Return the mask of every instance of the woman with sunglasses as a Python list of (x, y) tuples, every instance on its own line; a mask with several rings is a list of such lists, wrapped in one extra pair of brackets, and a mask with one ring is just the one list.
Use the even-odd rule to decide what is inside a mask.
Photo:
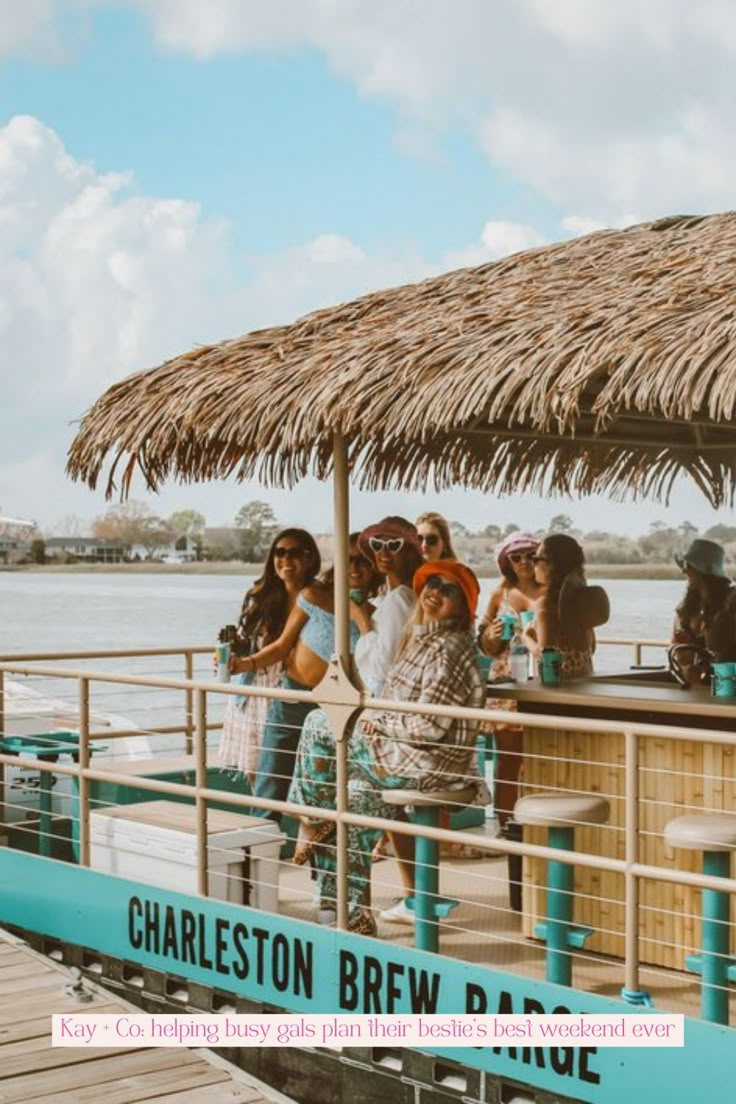
[[(284, 662), (284, 673), (278, 685), (284, 689), (311, 690), (324, 678), (335, 646), (334, 595), (331, 582), (314, 580), (299, 592), (280, 637), (250, 656), (234, 658), (231, 662), (232, 673), (254, 673), (277, 662)], [(302, 726), (306, 717), (315, 707), (312, 703), (272, 700), (268, 708), (253, 791), (256, 796), (285, 801), (291, 780)], [(274, 549), (274, 557), (293, 560), (305, 558), (319, 569), (319, 552), (305, 544), (290, 549), (283, 545)], [(367, 586), (372, 575), (370, 563), (361, 568), (355, 559), (360, 552), (354, 541), (353, 579)], [(281, 815), (275, 810), (255, 810), (256, 814), (280, 821)], [(357, 625), (351, 623), (351, 645), (358, 639)]]
[(600, 586), (588, 587), (585, 575), (585, 560), (583, 548), (575, 539), (565, 534), (553, 534), (545, 537), (535, 557), (535, 575), (542, 592), (537, 602), (535, 623), (524, 630), (524, 637), (531, 653), (538, 658), (545, 647), (552, 647), (563, 653), (562, 675), (569, 678), (590, 676), (594, 670), (592, 658), (595, 648), (594, 627), (607, 622), (609, 614), (608, 596)]
[[(319, 552), (312, 536), (303, 529), (287, 528), (278, 533), (269, 548), (263, 573), (245, 594), (237, 630), (240, 653), (255, 653), (276, 641), (281, 635), (301, 589), (314, 584), (320, 565)], [(268, 699), (248, 696), (238, 699), (228, 698), (218, 756), (222, 768), (237, 770), (247, 778), (251, 787), (254, 783), (262, 736), (269, 704)], [(249, 675), (240, 675), (242, 682), (261, 687), (277, 687), (283, 674), (282, 663), (279, 659)]]
[[(419, 600), (398, 656), (385, 679), (383, 694), (396, 700), (482, 708), (485, 695), (476, 660), (471, 628), (480, 588), (472, 570), (457, 561), (441, 561), (421, 566), (413, 578), (413, 589)], [(395, 819), (396, 809), (383, 803), (380, 793), (387, 788), (435, 790), (463, 789), (471, 778), (484, 790), (474, 759), (478, 724), (453, 718), (386, 712), (366, 713), (350, 736), (348, 746), (350, 807), (359, 813)], [(322, 711), (307, 717), (290, 796), (292, 801), (320, 808), (335, 807), (335, 739)], [(367, 909), (370, 895), (371, 848), (381, 832), (350, 826), (348, 888), (350, 930), (375, 935), (375, 921)], [(316, 819), (302, 825), (295, 860), (302, 863), (314, 856), (322, 900), (335, 898), (334, 824)], [(413, 841), (398, 835), (400, 841), (400, 869), (406, 897), (414, 892)], [(381, 915), (385, 920), (411, 922), (413, 915), (402, 901)]]
[[(511, 678), (510, 653), (510, 640), (521, 628), (520, 614), (525, 611), (533, 610), (542, 590), (535, 577), (534, 558), (541, 542), (529, 533), (515, 532), (504, 539), (496, 550), (496, 562), (502, 577), (501, 583), (493, 592), (478, 631), (478, 645), (482, 653), (493, 658), (492, 674), (495, 679)], [(495, 753), (494, 786), (494, 808), (501, 830), (510, 819), (519, 793), (519, 779), (522, 763), (523, 730), (516, 722), (507, 725), (495, 724), (489, 726), (494, 735)], [(516, 712), (516, 702), (491, 700), (488, 707)]]
[(422, 563), (416, 527), (402, 517), (390, 516), (364, 530), (360, 535), (359, 542), (360, 551), (368, 558), (384, 581), (384, 589), (372, 615), (364, 608), (351, 604), (351, 615), (361, 635), (355, 649), (355, 659), (361, 678), (370, 692), (375, 695), (381, 693), (384, 681), (395, 656), (408, 619), (415, 605), (415, 596), (411, 584), (415, 573)]
[(416, 521), (416, 526), (419, 537), (419, 543), (421, 555), (426, 562), (435, 562), (439, 560), (455, 560), (457, 557), (452, 545), (450, 529), (447, 520), (439, 513), (431, 511), (422, 514)]

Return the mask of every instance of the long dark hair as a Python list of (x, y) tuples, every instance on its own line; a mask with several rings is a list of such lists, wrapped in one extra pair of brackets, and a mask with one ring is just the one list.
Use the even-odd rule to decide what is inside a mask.
[(310, 533), (300, 528), (285, 528), (274, 537), (269, 549), (263, 573), (247, 592), (244, 599), (238, 626), (238, 640), (249, 650), (254, 650), (277, 639), (281, 633), (287, 620), (289, 609), (288, 594), (283, 582), (275, 572), (274, 551), (279, 542), (286, 538), (298, 542), (304, 551), (307, 571), (304, 582), (305, 586), (313, 584), (321, 571), (321, 557), (316, 542)]
[(573, 572), (585, 584), (585, 575), (584, 571), (585, 561), (583, 548), (575, 539), (565, 534), (552, 534), (545, 537), (542, 543), (541, 552), (547, 557), (550, 573), (550, 578), (548, 586), (548, 600), (554, 609), (559, 609), (560, 592), (566, 580)]
[(692, 623), (697, 619), (703, 618), (707, 624), (722, 608), (726, 593), (730, 590), (732, 583), (730, 579), (717, 576), (704, 576), (707, 581), (706, 585), (702, 590), (697, 584), (689, 583), (681, 601), (676, 608), (676, 617), (679, 625), (682, 629), (692, 633)]

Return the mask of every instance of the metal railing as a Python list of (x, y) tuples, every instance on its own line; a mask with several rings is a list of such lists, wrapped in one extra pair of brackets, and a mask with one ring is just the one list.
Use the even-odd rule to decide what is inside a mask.
[[(209, 698), (254, 697), (304, 702), (324, 707), (343, 748), (355, 710), (370, 708), (408, 714), (508, 724), (509, 714), (504, 710), (469, 709), (374, 698), (355, 689), (335, 664), (322, 684), (313, 691), (272, 689), (194, 680), (87, 670), (44, 664), (47, 659), (131, 658), (167, 655), (182, 656), (191, 671), (195, 655), (210, 652), (211, 648), (188, 648), (123, 650), (116, 652), (4, 657), (0, 667), (0, 733), (5, 732), (4, 683), (6, 675), (73, 680), (77, 683), (80, 755), (78, 763), (70, 766), (22, 756), (0, 754), (0, 764), (77, 778), (79, 789), (79, 844), (81, 865), (90, 864), (90, 789), (92, 782), (132, 785), (129, 773), (97, 767), (90, 757), (90, 689), (93, 684), (183, 691), (188, 722), (180, 727), (195, 754), (195, 780), (193, 786), (136, 775), (135, 788), (153, 793), (195, 799), (196, 815), (198, 893), (207, 895), (208, 803), (223, 800), (223, 791), (208, 787), (207, 768), (208, 732), (217, 726), (208, 721)], [(400, 830), (401, 835), (468, 844), (481, 851), (569, 863), (574, 867), (623, 875), (624, 885), (624, 987), (632, 992), (640, 989), (639, 904), (641, 882), (654, 881), (736, 894), (736, 880), (639, 862), (639, 785), (642, 747), (648, 741), (672, 740), (736, 748), (736, 733), (691, 727), (625, 722), (536, 713), (522, 719), (528, 728), (592, 734), (619, 734), (624, 740), (625, 853), (623, 858), (475, 834), (462, 830), (420, 826), (409, 822), (363, 815), (348, 807), (346, 776), (338, 777), (338, 798), (334, 809), (319, 809), (319, 818), (336, 823), (339, 830), (336, 847), (338, 897), (337, 924), (346, 928), (347, 827), (351, 825), (381, 830)], [(227, 791), (227, 806), (268, 810), (300, 817), (314, 817), (314, 807)], [(664, 647), (666, 642), (617, 640), (609, 643)], [(736, 706), (719, 706), (720, 715), (736, 723)], [(104, 738), (113, 740), (128, 733), (112, 730)]]

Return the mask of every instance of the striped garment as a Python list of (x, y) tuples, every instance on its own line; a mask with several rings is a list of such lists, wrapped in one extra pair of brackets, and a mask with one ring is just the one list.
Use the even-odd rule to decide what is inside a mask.
[[(366, 737), (377, 769), (389, 776), (415, 778), (417, 788), (430, 791), (458, 787), (478, 780), (474, 749), (480, 725), (466, 720), (406, 713), (373, 711), (364, 713), (362, 719), (373, 725), (374, 733)], [(473, 638), (470, 632), (460, 629), (457, 622), (447, 621), (431, 622), (415, 627), (410, 645), (392, 666), (380, 696), (397, 700), (480, 708), (485, 705), (485, 690), (477, 663)]]

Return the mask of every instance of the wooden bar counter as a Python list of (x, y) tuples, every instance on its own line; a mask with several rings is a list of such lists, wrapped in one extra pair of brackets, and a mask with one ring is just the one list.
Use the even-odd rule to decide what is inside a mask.
[[(577, 732), (565, 727), (546, 729), (534, 727), (531, 713), (541, 712), (570, 717), (650, 724), (661, 727), (661, 735), (639, 737), (639, 862), (697, 872), (702, 869), (701, 853), (666, 848), (662, 833), (668, 819), (704, 810), (736, 812), (736, 747), (707, 741), (667, 739), (668, 727), (689, 728), (736, 733), (736, 699), (713, 699), (707, 690), (683, 690), (663, 673), (630, 673), (620, 676), (607, 676), (571, 682), (553, 690), (542, 687), (535, 679), (522, 686), (498, 684), (489, 689), (489, 698), (516, 699), (524, 729), (524, 751), (521, 794), (551, 790), (602, 794), (610, 801), (611, 813), (608, 825), (576, 830), (576, 850), (625, 859), (624, 732)], [(700, 948), (700, 892), (665, 882), (641, 881), (640, 888), (639, 960), (645, 963), (684, 970), (685, 956)], [(578, 867), (575, 876), (575, 921), (596, 930), (585, 950), (624, 957), (624, 876)], [(545, 916), (545, 863), (539, 859), (524, 859), (523, 933), (531, 938), (534, 924)], [(525, 828), (525, 839), (534, 843), (546, 843), (546, 830)]]

